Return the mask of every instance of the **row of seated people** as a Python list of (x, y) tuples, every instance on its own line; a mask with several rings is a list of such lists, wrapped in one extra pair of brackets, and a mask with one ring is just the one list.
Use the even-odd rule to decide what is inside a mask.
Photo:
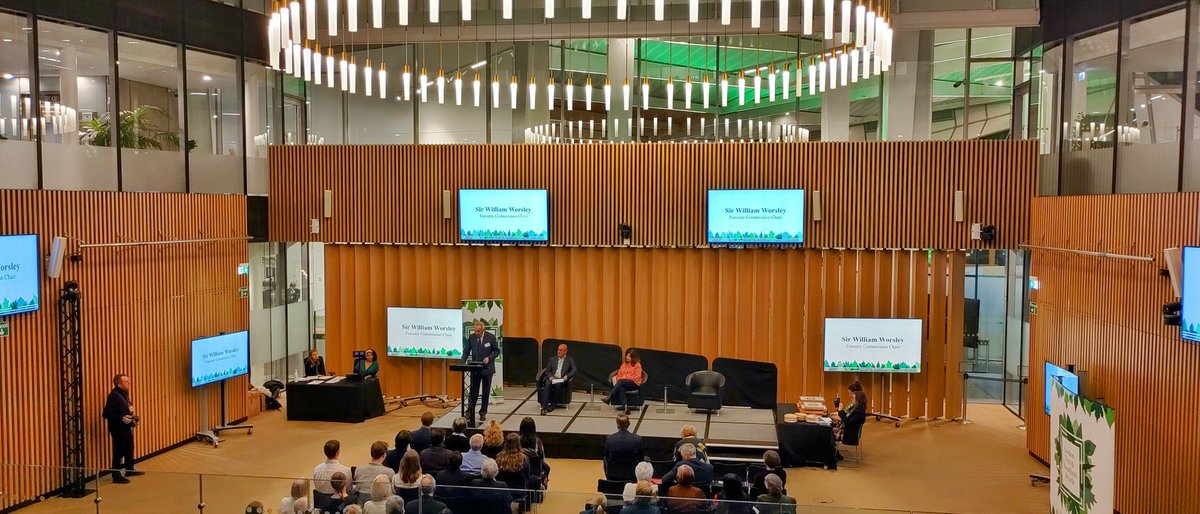
[(660, 498), (658, 486), (647, 480), (640, 480), (633, 486), (631, 495), (621, 498), (601, 493), (589, 500), (581, 514), (689, 514), (703, 513), (724, 514), (793, 514), (797, 512), (795, 499), (786, 495), (780, 477), (772, 472), (763, 478), (767, 490), (752, 501), (747, 495), (741, 478), (731, 472), (722, 478), (723, 490), (710, 498), (709, 494), (693, 482), (695, 476), (690, 466), (685, 464), (677, 470), (676, 481)]

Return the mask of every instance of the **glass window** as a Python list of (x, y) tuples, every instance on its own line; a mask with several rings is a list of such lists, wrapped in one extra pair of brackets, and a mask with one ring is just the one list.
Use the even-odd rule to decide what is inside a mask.
[(119, 124), (123, 189), (129, 191), (186, 192), (183, 146), (181, 142), (182, 125), (180, 85), (179, 54), (177, 47), (120, 36), (117, 43), (121, 120)]
[(932, 117), (931, 140), (959, 140), (965, 138), (963, 112), (966, 89), (966, 29), (940, 29), (934, 31), (934, 58), (932, 66)]
[(271, 131), (278, 108), (277, 72), (258, 64), (247, 62), (244, 67), (245, 83), (244, 87), (245, 107), (245, 128), (248, 140), (246, 148), (247, 158), (247, 194), (264, 195), (268, 194), (267, 167), (268, 146), (272, 144), (278, 144), (278, 131)]
[[(331, 76), (326, 69), (322, 67), (321, 79), (312, 81), (307, 89), (309, 97), (307, 107), (309, 115), (308, 126), (308, 144), (344, 144), (343, 126), (344, 122), (344, 94), (336, 82), (327, 80)], [(393, 70), (387, 70), (388, 87), (392, 89), (398, 80), (398, 73), (394, 74)], [(321, 62), (323, 66), (329, 53), (325, 52)]]
[(1185, 122), (1191, 125), (1191, 140), (1186, 141), (1186, 160), (1183, 164), (1183, 191), (1200, 191), (1200, 100), (1200, 95), (1196, 94), (1200, 87), (1200, 37), (1195, 37), (1196, 34), (1200, 34), (1200, 16), (1193, 16), (1192, 25), (1187, 29), (1193, 36), (1190, 40), (1190, 47), (1187, 54), (1191, 64), (1191, 68), (1197, 75), (1192, 78), (1191, 88), (1193, 105), (1191, 111), (1187, 114)]
[[(38, 187), (37, 151), (28, 119), (32, 110), (30, 91), (31, 85), (28, 38), (30, 30), (28, 18), (0, 13), (0, 158), (6, 164), (0, 172), (0, 188), (25, 189), (34, 189)], [(67, 121), (72, 110), (57, 108), (61, 116), (55, 120)]]
[[(484, 60), (482, 45), (467, 43), (432, 46), (423, 44), (425, 60), (430, 63), (431, 80), (437, 81), (435, 67), (444, 73), (445, 103), (438, 103), (436, 93), (432, 94), (428, 103), (421, 104), (419, 123), (420, 142), (424, 144), (476, 144), (486, 142), (486, 112), (482, 104), (482, 89), (487, 84), (480, 73), (481, 107), (474, 107), (473, 82), (477, 69), (472, 67)], [(545, 114), (550, 106), (545, 95), (548, 90), (547, 74), (538, 74), (539, 97), (536, 107)], [(455, 84), (461, 73), (462, 101), (460, 106), (456, 95)], [(564, 86), (560, 81), (556, 86), (556, 97)], [(555, 103), (556, 110), (562, 108), (561, 104)]]
[(190, 191), (201, 193), (243, 193), (243, 155), (241, 97), (237, 72), (237, 63), (235, 59), (188, 50), (186, 56), (188, 93), (186, 98), (188, 118), (188, 147), (190, 175)]
[(1185, 11), (1181, 9), (1166, 14), (1132, 22), (1129, 27), (1128, 42), (1122, 53), (1121, 122), (1110, 130), (1116, 133), (1100, 135), (1118, 144), (1117, 193), (1153, 192), (1173, 192), (1178, 190), (1180, 138), (1182, 127)]
[(972, 62), (969, 67), (970, 75), (966, 85), (969, 95), (969, 126), (964, 134), (967, 139), (1009, 139), (1012, 125), (1012, 110), (1015, 62)]
[(1070, 101), (1067, 119), (1063, 121), (1066, 134), (1064, 138), (1065, 153), (1062, 166), (1061, 194), (1104, 194), (1112, 192), (1112, 181), (1114, 153), (1113, 147), (1116, 122), (1118, 34), (1116, 28), (1101, 33), (1076, 39), (1073, 46), (1073, 57), (1069, 79)]
[(1063, 49), (1060, 45), (1043, 51), (1040, 71), (1035, 78), (1038, 95), (1038, 132), (1040, 161), (1040, 195), (1057, 195), (1060, 158), (1060, 147), (1063, 124), (1060, 123), (1060, 90), (1063, 68), (1062, 57)]
[[(402, 45), (372, 51), (372, 67), (378, 67), (380, 62), (384, 63), (388, 72), (387, 90), (388, 98), (380, 99), (376, 90), (371, 98), (366, 97), (360, 80), (358, 93), (346, 95), (347, 127), (346, 142), (350, 144), (410, 144), (414, 142), (413, 119), (415, 108), (424, 116), (429, 105), (436, 105), (437, 101), (435, 83), (437, 76), (436, 64), (425, 63), (428, 100), (422, 103), (420, 97), (420, 64), (412, 61), (411, 45)], [(402, 76), (406, 63), (409, 67), (410, 79), (409, 101), (403, 101), (404, 96)], [(356, 62), (360, 67), (365, 63), (366, 53), (356, 56)]]
[[(502, 144), (520, 142), (520, 134), (514, 134), (513, 127), (513, 112), (511, 108), (510, 87), (512, 80), (520, 81), (514, 78), (515, 68), (513, 45), (507, 42), (496, 42), (489, 45), (491, 49), (491, 56), (489, 64), (485, 68), (490, 67), (492, 76), (490, 80), (493, 84), (490, 89), (500, 94), (492, 96), (493, 104), (486, 107), (491, 108), (491, 143)], [(594, 84), (597, 96), (593, 99), (602, 102), (601, 89), (603, 85), (603, 78), (596, 78), (600, 82)], [(595, 109), (602, 111), (601, 105)], [(604, 47), (606, 52), (607, 45), (605, 41)]]
[(1007, 58), (1012, 56), (1013, 38), (1013, 29), (1009, 27), (990, 27), (986, 28), (974, 28), (970, 30), (971, 36), (971, 58), (975, 59), (986, 58)]
[(116, 140), (111, 133), (112, 117), (112, 83), (110, 71), (109, 33), (41, 20), (38, 24), (39, 40), (38, 64), (42, 110), (47, 111), (43, 153), (44, 186), (49, 189), (114, 190), (118, 188)]

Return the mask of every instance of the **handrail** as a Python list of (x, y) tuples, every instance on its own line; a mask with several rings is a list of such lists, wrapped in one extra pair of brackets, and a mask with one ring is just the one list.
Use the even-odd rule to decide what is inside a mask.
[(104, 248), (117, 247), (140, 246), (152, 246), (157, 245), (180, 244), (207, 243), (212, 242), (237, 241), (248, 241), (253, 238), (248, 237), (237, 237), (187, 240), (153, 241), (137, 242), (139, 241), (119, 243), (92, 243), (94, 244), (81, 243), (78, 247), (82, 249), (89, 248)]
[(1063, 248), (1039, 246), (1024, 244), (1020, 244), (1019, 247), (1024, 248), (1064, 252), (1106, 258), (1111, 258), (1131, 260), (1146, 262), (1154, 262), (1153, 258), (1149, 256), (1141, 256), (1118, 254), (1103, 252), (1096, 252), (1083, 250)]

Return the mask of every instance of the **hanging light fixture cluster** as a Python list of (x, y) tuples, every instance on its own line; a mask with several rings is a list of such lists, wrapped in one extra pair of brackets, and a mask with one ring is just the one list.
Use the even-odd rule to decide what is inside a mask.
[[(638, 117), (635, 125), (633, 116), (622, 120), (618, 119), (610, 126), (607, 119), (595, 120), (577, 120), (545, 123), (525, 129), (525, 142), (541, 144), (624, 144), (630, 141), (609, 141), (609, 136), (616, 137), (673, 138), (654, 142), (673, 143), (772, 142), (809, 142), (809, 130), (794, 124), (775, 124), (769, 121), (722, 117), (718, 123), (702, 116), (697, 123), (692, 117), (686, 117), (680, 131), (674, 131), (675, 118), (669, 117)], [(637, 127), (635, 132), (629, 127)]]

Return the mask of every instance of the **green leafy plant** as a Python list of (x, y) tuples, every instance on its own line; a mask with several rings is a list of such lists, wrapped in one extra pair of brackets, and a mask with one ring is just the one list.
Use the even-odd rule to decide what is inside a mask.
[[(149, 117), (153, 114), (167, 115), (161, 108), (150, 105), (142, 105), (131, 110), (127, 110), (119, 112), (119, 144), (123, 148), (163, 150), (166, 146), (178, 148), (180, 141), (179, 134), (159, 129)], [(92, 119), (81, 124), (79, 137), (80, 143), (93, 146), (112, 146), (111, 123), (109, 114)]]

